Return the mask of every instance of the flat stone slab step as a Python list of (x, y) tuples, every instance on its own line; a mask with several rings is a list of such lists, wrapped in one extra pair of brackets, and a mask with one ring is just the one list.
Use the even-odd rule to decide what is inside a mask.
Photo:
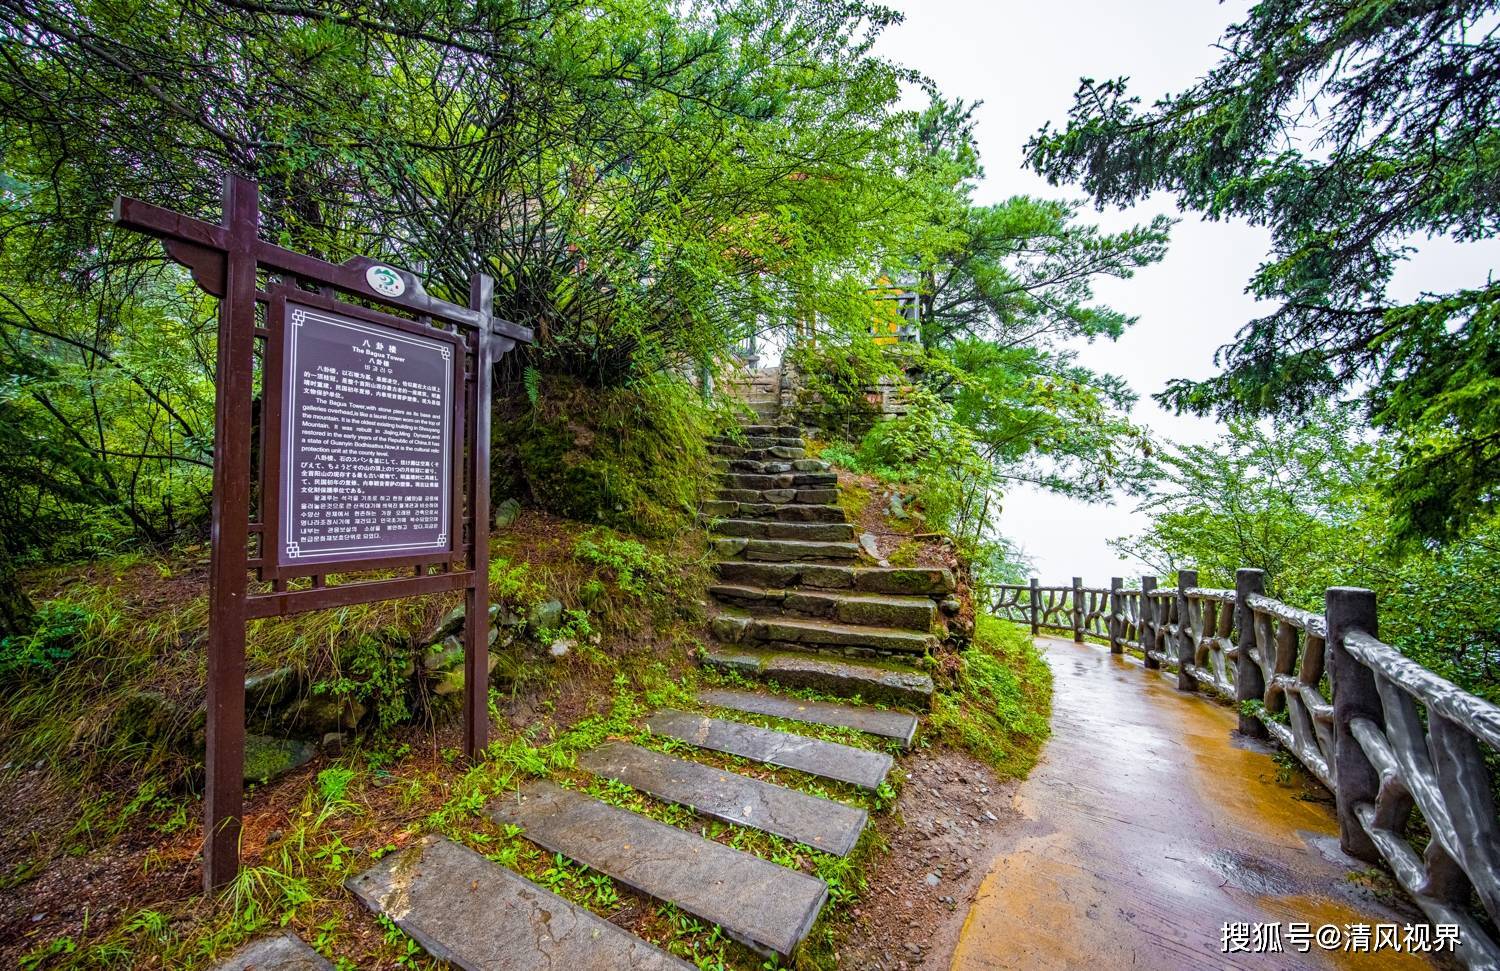
[(648, 718), (646, 724), (652, 732), (681, 740), (700, 747), (743, 757), (870, 789), (878, 787), (892, 767), (892, 758), (887, 754), (713, 717), (664, 709)]
[(753, 610), (774, 611), (813, 618), (824, 618), (843, 624), (883, 626), (925, 632), (930, 631), (936, 614), (936, 604), (930, 596), (887, 594), (809, 589), (782, 589), (730, 584), (719, 584), (708, 587), (708, 592), (718, 601)]
[(945, 568), (875, 567), (794, 562), (757, 562), (727, 561), (715, 564), (714, 569), (722, 581), (739, 585), (778, 588), (798, 587), (878, 593), (941, 596), (952, 592), (957, 588), (952, 572)]
[(812, 701), (754, 692), (728, 689), (706, 689), (698, 692), (697, 699), (704, 704), (732, 710), (824, 725), (850, 728), (870, 734), (897, 740), (905, 748), (911, 745), (918, 723), (917, 717), (908, 713), (819, 701)]
[(578, 756), (578, 765), (589, 772), (617, 780), (660, 799), (685, 805), (707, 816), (738, 825), (760, 829), (842, 857), (853, 849), (868, 819), (864, 810), (698, 763), (666, 755), (624, 742), (611, 742)]
[(923, 672), (895, 663), (884, 664), (798, 652), (788, 652), (737, 646), (719, 650), (709, 650), (702, 655), (702, 664), (712, 669), (730, 672), (746, 677), (772, 681), (787, 687), (812, 689), (829, 694), (860, 697), (869, 700), (927, 708), (935, 689), (931, 677)]
[(713, 527), (714, 533), (725, 536), (766, 539), (789, 539), (811, 541), (851, 542), (855, 540), (855, 530), (853, 525), (848, 523), (807, 523), (752, 519), (727, 519), (716, 523)]
[(711, 623), (713, 634), (724, 643), (770, 642), (793, 645), (805, 645), (816, 648), (829, 647), (852, 648), (873, 652), (920, 655), (936, 649), (938, 638), (927, 632), (889, 627), (838, 623), (816, 618), (782, 617), (765, 617), (726, 610), (715, 616)]
[(412, 847), (383, 857), (372, 869), (350, 879), (346, 885), (373, 912), (386, 915), (435, 957), (460, 968), (489, 971), (525, 971), (545, 967), (564, 969), (629, 968), (644, 971), (685, 971), (692, 967), (592, 913), (569, 902), (458, 843), (431, 834)]
[(491, 803), (491, 818), (498, 824), (521, 825), (527, 838), (553, 852), (561, 853), (656, 899), (666, 901), (706, 921), (719, 925), (732, 937), (755, 948), (789, 957), (811, 928), (828, 895), (824, 881), (541, 780), (524, 787), (518, 795), (503, 796)]
[(278, 933), (254, 940), (238, 950), (224, 962), (215, 966), (214, 971), (333, 971), (334, 966), (293, 933), (284, 930)]
[(863, 552), (857, 542), (811, 541), (784, 539), (765, 539), (738, 537), (714, 537), (711, 541), (717, 554), (726, 558), (741, 556), (746, 560), (775, 562), (786, 561), (803, 561), (824, 559), (841, 560), (858, 560)]

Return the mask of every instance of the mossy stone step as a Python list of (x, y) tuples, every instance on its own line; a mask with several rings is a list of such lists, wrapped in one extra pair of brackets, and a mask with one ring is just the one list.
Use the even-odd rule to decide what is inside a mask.
[(750, 489), (761, 490), (794, 488), (798, 489), (835, 487), (837, 483), (837, 474), (829, 472), (787, 472), (778, 474), (728, 473), (721, 477), (722, 487), (728, 489)]
[(956, 584), (952, 572), (945, 568), (907, 567), (877, 567), (800, 562), (762, 562), (724, 561), (714, 565), (714, 570), (723, 582), (737, 585), (779, 588), (795, 587), (941, 597), (954, 591)]
[(333, 971), (333, 965), (290, 931), (283, 931), (252, 941), (238, 950), (225, 961), (215, 966), (214, 971)]
[(831, 468), (828, 462), (814, 459), (765, 459), (731, 458), (716, 460), (714, 464), (724, 472), (740, 474), (778, 475), (790, 472), (803, 473), (817, 473), (828, 472)]
[(716, 496), (719, 500), (772, 504), (787, 504), (791, 503), (821, 505), (836, 503), (839, 497), (837, 487), (797, 488), (788, 488), (776, 489), (756, 489), (722, 488), (717, 491)]
[(700, 511), (702, 515), (714, 518), (771, 519), (787, 522), (817, 522), (840, 523), (847, 522), (847, 517), (843, 509), (836, 505), (811, 505), (795, 503), (782, 504), (743, 502), (728, 500), (710, 500), (702, 504)]
[(712, 528), (715, 535), (761, 539), (791, 539), (809, 541), (823, 541), (850, 542), (855, 540), (855, 531), (853, 525), (846, 523), (809, 523), (751, 519), (727, 519), (716, 523)]
[(746, 560), (767, 562), (831, 560), (858, 560), (863, 552), (857, 542), (813, 541), (735, 537), (713, 537), (711, 542), (716, 553), (723, 558), (742, 557)]
[(709, 444), (721, 445), (731, 445), (748, 448), (765, 449), (778, 447), (797, 448), (805, 448), (806, 444), (802, 436), (780, 435), (753, 434), (745, 436), (740, 442), (727, 438), (715, 438), (709, 440)]
[(743, 425), (739, 428), (744, 435), (771, 435), (795, 437), (802, 435), (802, 427), (795, 425), (789, 424), (761, 425)]
[(783, 616), (767, 617), (726, 610), (714, 616), (711, 627), (715, 637), (725, 643), (763, 643), (786, 647), (819, 649), (838, 648), (850, 653), (921, 655), (936, 649), (938, 639), (930, 633), (889, 627), (836, 623), (825, 619)]
[(698, 692), (696, 700), (706, 705), (743, 712), (830, 726), (844, 727), (899, 741), (903, 748), (910, 748), (918, 723), (917, 717), (909, 713), (822, 701), (809, 700), (731, 689), (706, 689)]
[[(827, 886), (822, 880), (541, 780), (491, 802), (490, 817), (499, 825), (513, 824), (522, 827), (526, 837), (550, 851), (564, 855), (656, 899), (666, 901), (699, 918), (720, 926), (728, 935), (759, 950), (790, 956), (809, 932), (827, 897)], [(608, 965), (574, 964), (578, 968)]]
[(894, 762), (888, 754), (715, 717), (667, 709), (650, 716), (645, 723), (653, 733), (684, 741), (691, 745), (874, 790), (883, 782)]
[(924, 632), (930, 631), (936, 615), (936, 605), (930, 597), (922, 596), (815, 590), (771, 588), (719, 583), (709, 588), (709, 593), (720, 602), (761, 612), (768, 611), (830, 620), (844, 624), (899, 628)]
[(776, 446), (757, 448), (727, 444), (711, 444), (707, 447), (712, 455), (737, 459), (758, 460), (797, 460), (804, 459), (806, 455), (805, 447)]
[(935, 686), (930, 676), (899, 662), (883, 662), (837, 658), (826, 655), (753, 648), (738, 645), (705, 651), (701, 662), (709, 668), (794, 688), (807, 688), (826, 694), (925, 708), (930, 705)]
[(372, 912), (385, 915), (435, 957), (459, 968), (492, 971), (529, 971), (536, 968), (627, 968), (642, 971), (686, 971), (692, 966), (453, 841), (430, 835), (411, 848), (384, 856), (373, 868), (347, 881), (349, 888)]
[(853, 849), (868, 819), (864, 810), (696, 762), (667, 755), (624, 742), (610, 742), (577, 757), (579, 767), (667, 801), (685, 805), (702, 814), (737, 825), (763, 830), (842, 857)]

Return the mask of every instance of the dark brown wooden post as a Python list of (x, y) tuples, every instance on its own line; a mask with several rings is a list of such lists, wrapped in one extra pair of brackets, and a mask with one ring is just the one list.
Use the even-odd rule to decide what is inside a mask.
[(1334, 587), (1325, 593), (1326, 645), (1329, 677), (1333, 695), (1335, 743), (1333, 774), (1336, 781), (1334, 793), (1340, 830), (1340, 844), (1345, 853), (1368, 862), (1379, 862), (1380, 853), (1356, 816), (1355, 806), (1375, 800), (1379, 787), (1379, 775), (1351, 732), (1350, 723), (1358, 718), (1369, 718), (1376, 726), (1383, 727), (1383, 712), (1373, 672), (1349, 654), (1345, 646), (1345, 638), (1350, 632), (1359, 631), (1373, 637), (1378, 635), (1376, 598), (1372, 591), (1358, 588)]
[(1110, 590), (1108, 601), (1110, 614), (1108, 627), (1111, 652), (1117, 654), (1123, 653), (1124, 643), (1123, 595), (1119, 592), (1123, 586), (1123, 577), (1112, 577), (1110, 583)]
[(1072, 580), (1072, 623), (1073, 639), (1075, 643), (1083, 643), (1084, 610), (1082, 600), (1083, 593), (1082, 588), (1082, 578), (1075, 576)]
[(1141, 620), (1139, 632), (1140, 645), (1144, 655), (1144, 664), (1147, 669), (1155, 670), (1160, 668), (1160, 663), (1151, 655), (1155, 648), (1157, 625), (1159, 621), (1156, 599), (1151, 595), (1156, 591), (1158, 581), (1155, 576), (1141, 576)]
[(470, 456), (470, 494), (474, 575), (467, 591), (465, 625), (465, 683), (464, 698), (465, 756), (472, 762), (479, 762), (488, 743), (489, 631), (488, 602), (488, 548), (490, 519), (489, 468), (491, 426), (491, 394), (494, 338), (488, 325), (494, 297), (494, 281), (488, 275), (477, 273), (470, 280), (470, 307), (480, 312), (485, 322), (477, 331), (474, 389), (473, 441)]
[(1029, 593), (1030, 597), (1029, 604), (1031, 633), (1034, 638), (1039, 634), (1039, 582), (1036, 577), (1030, 578)]
[(1269, 734), (1260, 718), (1243, 710), (1245, 703), (1251, 701), (1263, 701), (1265, 690), (1263, 671), (1252, 655), (1255, 645), (1255, 616), (1248, 603), (1248, 597), (1264, 593), (1264, 571), (1256, 569), (1240, 568), (1236, 573), (1234, 624), (1238, 634), (1235, 673), (1236, 700), (1239, 705), (1239, 730), (1246, 735), (1265, 739)]
[(228, 245), (225, 260), (225, 293), (219, 307), (219, 340), (216, 359), (215, 442), (211, 512), (212, 548), (211, 552), (206, 707), (204, 886), (211, 891), (227, 884), (237, 876), (243, 804), (247, 545), (251, 478), (249, 416), (253, 393), (258, 221), (258, 186), (249, 180), (235, 177), (226, 180), (223, 212)]
[(1190, 672), (1196, 657), (1196, 639), (1190, 619), (1187, 590), (1198, 586), (1198, 570), (1179, 570), (1179, 576), (1176, 600), (1178, 627), (1177, 647), (1178, 663), (1178, 689), (1184, 691), (1196, 691), (1196, 680)]

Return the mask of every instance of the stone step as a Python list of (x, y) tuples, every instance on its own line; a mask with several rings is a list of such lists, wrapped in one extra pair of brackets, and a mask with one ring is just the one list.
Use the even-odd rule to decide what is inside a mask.
[(801, 437), (802, 429), (799, 425), (783, 424), (769, 425), (740, 425), (740, 431), (746, 435), (776, 436), (787, 437)]
[(869, 734), (898, 740), (904, 749), (910, 747), (918, 724), (917, 717), (908, 713), (821, 701), (813, 701), (754, 692), (728, 689), (706, 689), (698, 692), (697, 698), (700, 703), (725, 709), (823, 725), (851, 728)]
[(930, 633), (890, 627), (838, 623), (822, 619), (781, 616), (766, 617), (723, 609), (712, 618), (711, 626), (716, 639), (727, 644), (765, 644), (783, 648), (817, 650), (835, 648), (852, 655), (922, 655), (937, 649), (938, 638)]
[(754, 448), (725, 444), (713, 444), (708, 447), (711, 454), (723, 458), (758, 460), (798, 460), (806, 457), (806, 449), (801, 447), (775, 446), (768, 448)]
[(808, 688), (827, 694), (923, 708), (930, 706), (934, 686), (930, 675), (898, 662), (879, 662), (839, 658), (825, 655), (736, 646), (705, 650), (701, 662), (709, 668), (793, 688)]
[(731, 584), (719, 584), (710, 587), (709, 592), (716, 600), (760, 614), (781, 614), (826, 619), (843, 624), (898, 628), (929, 633), (936, 616), (936, 605), (930, 596), (921, 596), (757, 587)]
[(817, 473), (828, 472), (830, 468), (829, 463), (814, 459), (768, 459), (722, 458), (716, 459), (715, 464), (722, 472), (737, 474), (770, 475), (782, 475), (788, 473)]
[(257, 939), (240, 948), (225, 961), (215, 966), (214, 971), (333, 971), (333, 965), (290, 931), (284, 930), (277, 933)]
[(702, 515), (718, 518), (761, 519), (772, 519), (784, 522), (819, 522), (842, 523), (848, 521), (844, 510), (836, 505), (812, 505), (796, 503), (783, 504), (740, 502), (728, 500), (711, 500), (703, 503), (700, 509)]
[(797, 488), (829, 488), (837, 486), (837, 474), (829, 472), (789, 472), (777, 474), (729, 473), (721, 477), (722, 487), (728, 489), (752, 489), (759, 490)]
[(704, 815), (733, 824), (760, 829), (842, 857), (852, 850), (868, 819), (865, 810), (622, 742), (611, 742), (578, 756), (578, 766), (595, 774), (611, 778), (663, 800), (685, 805)]
[(800, 435), (762, 434), (747, 434), (739, 441), (725, 437), (716, 437), (708, 439), (709, 444), (735, 445), (749, 448), (764, 449), (775, 447), (806, 448), (806, 442)]
[(870, 789), (878, 788), (893, 764), (891, 755), (714, 717), (667, 709), (650, 716), (645, 724), (654, 733), (681, 740), (693, 745)]
[(744, 560), (769, 562), (831, 560), (858, 560), (861, 555), (861, 547), (856, 542), (808, 541), (785, 539), (765, 539), (738, 537), (712, 537), (711, 542), (716, 555), (727, 559), (741, 556)]
[(715, 564), (714, 568), (721, 581), (737, 585), (782, 588), (795, 587), (896, 594), (922, 594), (939, 597), (952, 593), (956, 588), (953, 572), (944, 568), (880, 567), (793, 562), (759, 562), (728, 561)]
[(716, 535), (757, 539), (789, 539), (807, 541), (851, 542), (856, 540), (854, 526), (847, 523), (808, 523), (753, 519), (725, 519), (714, 524), (713, 531)]
[(683, 971), (692, 967), (588, 911), (573, 904), (455, 842), (431, 834), (412, 847), (383, 857), (372, 869), (350, 879), (346, 885), (371, 911), (388, 917), (436, 958), (463, 969), (530, 971), (536, 968), (622, 968)]
[(754, 489), (738, 489), (720, 488), (715, 497), (721, 500), (773, 504), (784, 504), (793, 503), (822, 505), (835, 503), (839, 500), (838, 490), (834, 487), (819, 487), (817, 488)]
[(503, 796), (491, 803), (491, 818), (499, 825), (521, 825), (527, 838), (553, 852), (560, 853), (656, 899), (666, 901), (706, 921), (719, 925), (730, 936), (755, 948), (789, 957), (811, 928), (827, 896), (827, 885), (819, 879), (541, 780), (527, 785), (517, 794)]

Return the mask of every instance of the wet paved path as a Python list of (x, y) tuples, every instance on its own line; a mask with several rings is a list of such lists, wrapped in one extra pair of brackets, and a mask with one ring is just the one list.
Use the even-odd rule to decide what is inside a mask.
[(954, 969), (1274, 968), (1331, 967), (1398, 969), (1430, 967), (1410, 954), (1224, 954), (1220, 943), (1225, 922), (1334, 924), (1407, 922), (1412, 918), (1385, 907), (1345, 877), (1360, 866), (1339, 853), (1331, 803), (1295, 798), (1321, 789), (1279, 784), (1271, 750), (1234, 735), (1235, 712), (1205, 699), (1186, 695), (1135, 659), (1112, 656), (1103, 648), (1041, 638), (1055, 675), (1053, 734), (1036, 769), (1014, 796), (1019, 820), (979, 890), (954, 956)]

